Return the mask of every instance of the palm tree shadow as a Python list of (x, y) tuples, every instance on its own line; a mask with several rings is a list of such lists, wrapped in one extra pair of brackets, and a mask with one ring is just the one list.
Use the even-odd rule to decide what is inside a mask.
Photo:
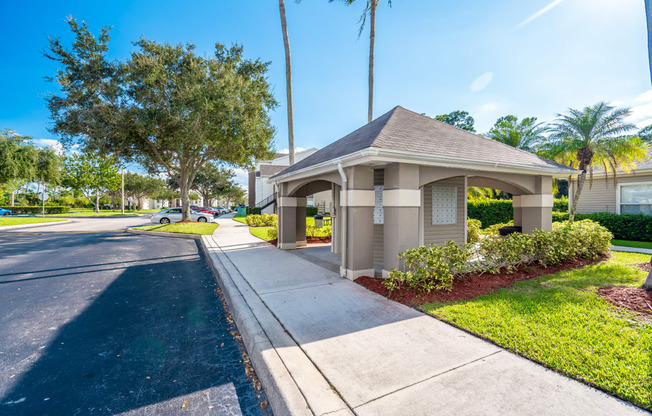
[(195, 258), (191, 260), (178, 261), (160, 261), (154, 264), (130, 266), (101, 293), (87, 309), (63, 327), (41, 356), (0, 401), (0, 414), (8, 410), (11, 414), (32, 415), (115, 414), (154, 405), (146, 412), (175, 414), (184, 401), (190, 402), (184, 410), (206, 414), (210, 401), (215, 409), (228, 401), (232, 411), (239, 407), (243, 414), (260, 414), (261, 393), (254, 389), (246, 375), (239, 346), (230, 333), (224, 310), (215, 295), (216, 284), (203, 258)]

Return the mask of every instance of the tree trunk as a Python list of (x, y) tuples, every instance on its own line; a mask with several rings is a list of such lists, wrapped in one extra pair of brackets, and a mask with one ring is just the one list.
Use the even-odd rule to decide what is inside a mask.
[(95, 212), (98, 213), (99, 213), (99, 191), (100, 190), (96, 191), (96, 197)]
[(574, 222), (574, 217), (581, 194), (586, 178), (587, 172), (587, 168), (590, 166), (594, 152), (588, 147), (584, 147), (577, 151), (577, 158), (579, 161), (579, 169), (581, 172), (578, 177), (576, 190), (573, 193), (572, 203), (569, 210), (569, 222)]
[(368, 109), (368, 122), (371, 122), (373, 119), (373, 102), (374, 80), (374, 58), (375, 36), (375, 23), (376, 9), (378, 0), (371, 0), (370, 9), (370, 40), (369, 63), (369, 81), (368, 79), (369, 86)]
[(11, 206), (14, 207), (15, 205), (15, 189), (12, 188), (11, 195)]
[[(641, 287), (647, 291), (652, 291), (652, 271), (650, 271), (645, 282), (644, 283)], [(652, 259), (651, 262), (652, 264)]]
[(286, 84), (287, 106), (288, 132), (289, 165), (293, 165), (295, 162), (293, 120), (292, 82), (291, 57), (289, 39), (287, 28), (284, 0), (279, 0), (279, 8), (281, 20), (283, 40), (284, 41), (286, 68)]

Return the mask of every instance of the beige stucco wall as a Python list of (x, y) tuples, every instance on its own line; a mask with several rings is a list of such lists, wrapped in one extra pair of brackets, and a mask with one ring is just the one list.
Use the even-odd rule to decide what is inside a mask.
[[(451, 240), (461, 243), (466, 242), (466, 198), (467, 194), (464, 177), (456, 177), (426, 184), (423, 189), (424, 197), (423, 234), (423, 241), (425, 245), (435, 244), (442, 245)], [(432, 185), (444, 185), (457, 187), (457, 220), (456, 224), (446, 225), (432, 225)]]
[[(617, 213), (617, 199), (618, 185), (623, 185), (631, 183), (652, 182), (652, 173), (644, 174), (637, 174), (632, 173), (628, 174), (621, 174), (617, 176), (617, 185), (614, 187), (613, 178), (606, 180), (604, 177), (600, 178), (594, 177), (592, 187), (589, 186), (589, 180), (588, 176), (583, 188), (581, 196), (578, 203), (577, 210), (578, 213), (608, 212), (613, 213)], [(574, 192), (576, 184), (574, 181), (568, 194)]]

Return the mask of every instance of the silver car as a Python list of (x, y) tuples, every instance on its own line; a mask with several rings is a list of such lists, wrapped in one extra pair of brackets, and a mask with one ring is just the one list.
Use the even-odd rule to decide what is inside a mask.
[[(157, 223), (164, 224), (178, 222), (182, 221), (182, 208), (170, 208), (159, 212), (152, 215), (151, 220), (152, 223)], [(214, 222), (214, 218), (213, 215), (198, 212), (191, 209), (190, 211), (191, 219), (192, 221), (203, 222)]]

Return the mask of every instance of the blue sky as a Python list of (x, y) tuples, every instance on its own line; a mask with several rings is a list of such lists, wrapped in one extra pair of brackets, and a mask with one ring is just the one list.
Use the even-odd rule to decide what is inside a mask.
[[(647, 60), (644, 0), (535, 0), (527, 1), (393, 0), (391, 8), (381, 1), (377, 14), (375, 117), (398, 105), (433, 116), (459, 109), (468, 111), (476, 120), (476, 130), (486, 132), (501, 115), (514, 114), (520, 117), (533, 116), (547, 122), (569, 107), (580, 108), (602, 100), (634, 108), (633, 121), (642, 125), (652, 121), (652, 94)], [(13, 2), (0, 0), (0, 128), (10, 128), (48, 144), (57, 138), (47, 131), (49, 116), (42, 96), (57, 87), (42, 78), (54, 74), (55, 66), (42, 56), (49, 36), (71, 40), (65, 17), (70, 15), (87, 22), (96, 33), (101, 26), (112, 25), (111, 56), (124, 59), (132, 49), (131, 42), (142, 37), (174, 43), (191, 42), (203, 53), (210, 54), (216, 41), (224, 44), (241, 43), (248, 57), (271, 61), (269, 80), (280, 106), (271, 114), (278, 150), (287, 147), (287, 129), (285, 101), (284, 58), (277, 1), (252, 0), (174, 1), (169, 0), (92, 2), (86, 1)], [(368, 30), (358, 38), (359, 19), (364, 1), (349, 7), (339, 2), (303, 0), (300, 4), (289, 0), (286, 5), (293, 60), (295, 127), (296, 147), (322, 147), (366, 123)]]

